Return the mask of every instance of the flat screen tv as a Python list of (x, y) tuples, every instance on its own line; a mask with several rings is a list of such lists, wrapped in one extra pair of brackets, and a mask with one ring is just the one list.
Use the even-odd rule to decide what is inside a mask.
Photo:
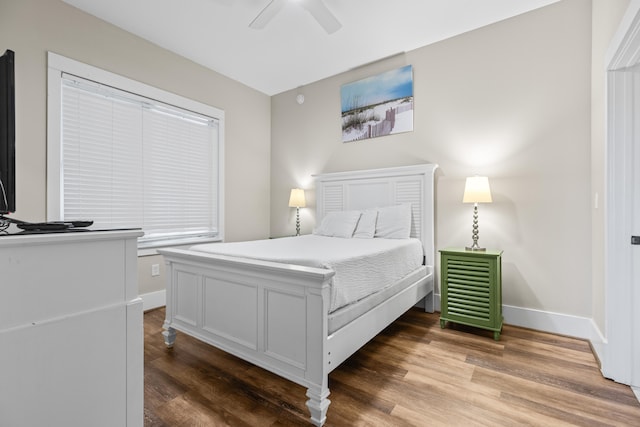
[(0, 58), (0, 215), (15, 212), (15, 93), (14, 70), (14, 51), (7, 50)]

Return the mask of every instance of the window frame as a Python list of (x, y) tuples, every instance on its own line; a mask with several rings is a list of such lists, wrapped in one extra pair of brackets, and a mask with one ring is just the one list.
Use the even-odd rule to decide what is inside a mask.
[(224, 240), (224, 126), (225, 116), (223, 110), (181, 96), (75, 60), (48, 51), (47, 89), (48, 93), (47, 104), (47, 209), (46, 213), (47, 221), (61, 220), (64, 210), (62, 196), (63, 172), (62, 156), (61, 123), (62, 106), (61, 104), (63, 73), (70, 74), (142, 96), (217, 119), (218, 123), (218, 190), (217, 198), (218, 234), (214, 237), (196, 237), (139, 243), (139, 249), (150, 249), (149, 255), (155, 252), (152, 248)]

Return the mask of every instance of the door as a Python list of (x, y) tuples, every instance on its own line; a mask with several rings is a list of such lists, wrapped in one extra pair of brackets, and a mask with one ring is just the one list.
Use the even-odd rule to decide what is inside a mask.
[(607, 343), (602, 360), (602, 371), (604, 376), (629, 385), (640, 391), (640, 245), (633, 244), (632, 236), (640, 236), (640, 2), (633, 2), (630, 6), (621, 24), (622, 31), (616, 35), (615, 49), (608, 60), (607, 85), (608, 102), (607, 109), (607, 166), (606, 238), (606, 292), (605, 313)]
[(640, 389), (640, 67), (637, 63), (634, 68), (630, 71), (633, 82), (632, 112), (631, 117), (633, 121), (632, 128), (633, 173), (632, 186), (633, 200), (631, 210), (631, 232), (634, 237), (630, 238), (631, 250), (631, 281), (632, 305), (631, 310), (633, 317), (632, 322), (632, 351), (631, 378), (630, 385)]

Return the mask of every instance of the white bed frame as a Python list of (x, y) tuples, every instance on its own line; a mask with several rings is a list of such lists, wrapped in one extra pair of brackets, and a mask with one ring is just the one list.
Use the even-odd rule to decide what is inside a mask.
[(388, 206), (403, 203), (412, 203), (412, 237), (421, 238), (425, 252), (425, 264), (429, 266), (427, 275), (400, 292), (333, 333), (328, 333), (329, 284), (334, 274), (332, 270), (223, 256), (178, 249), (159, 250), (167, 264), (166, 320), (163, 333), (167, 346), (173, 347), (177, 330), (192, 336), (274, 373), (306, 387), (311, 420), (316, 427), (324, 424), (329, 403), (328, 375), (331, 371), (407, 310), (424, 299), (425, 311), (433, 312), (434, 268), (435, 262), (434, 239), (434, 174), (437, 164), (426, 164), (413, 166), (316, 175), (317, 223), (327, 212)]

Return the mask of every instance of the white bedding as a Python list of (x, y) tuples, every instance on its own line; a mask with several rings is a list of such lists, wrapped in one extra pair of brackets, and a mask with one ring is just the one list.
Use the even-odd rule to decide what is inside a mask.
[(336, 273), (331, 284), (331, 300), (329, 313), (392, 285), (422, 265), (423, 261), (423, 250), (421, 242), (417, 239), (385, 239), (381, 238), (365, 239), (350, 239), (312, 235), (243, 242), (202, 244), (191, 247), (192, 250), (209, 253), (312, 267), (333, 269)]

